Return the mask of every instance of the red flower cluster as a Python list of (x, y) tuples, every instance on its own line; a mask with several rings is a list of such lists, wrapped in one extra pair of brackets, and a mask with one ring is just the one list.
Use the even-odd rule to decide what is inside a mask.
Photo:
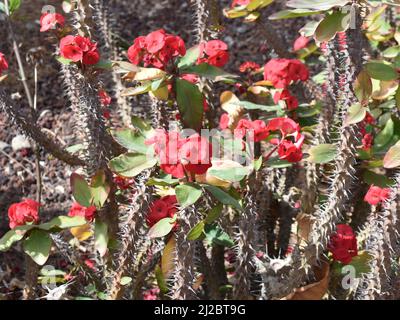
[(104, 90), (99, 90), (98, 94), (100, 102), (103, 106), (109, 106), (111, 104), (112, 100), (108, 93)]
[(337, 227), (336, 233), (332, 235), (330, 241), (328, 245), (328, 250), (332, 252), (334, 260), (339, 261), (344, 264), (350, 263), (353, 257), (358, 255), (357, 244), (357, 240), (355, 235), (351, 227), (345, 224), (338, 224)]
[(74, 62), (81, 62), (85, 65), (94, 65), (98, 63), (100, 59), (100, 55), (96, 43), (94, 43), (88, 38), (80, 36), (76, 36), (68, 35), (60, 40), (60, 53), (62, 57), (73, 61)]
[(55, 29), (57, 25), (61, 27), (64, 27), (65, 22), (65, 18), (61, 14), (55, 13), (44, 13), (40, 18), (40, 26), (41, 24), (40, 32), (45, 32), (51, 29)]
[(176, 196), (169, 195), (171, 196), (165, 196), (153, 202), (150, 207), (149, 212), (147, 216), (147, 224), (151, 227), (155, 224), (162, 219), (169, 217), (172, 218), (175, 214), (177, 211), (177, 200)]
[(158, 295), (160, 292), (161, 291), (157, 288), (152, 288), (154, 289), (151, 289), (144, 291), (143, 296), (143, 300), (157, 300), (158, 296)]
[(234, 134), (236, 138), (243, 138), (249, 131), (253, 131), (254, 135), (254, 142), (259, 142), (267, 138), (269, 134), (269, 131), (264, 121), (260, 120), (258, 120), (250, 121), (246, 119), (242, 119), (240, 120), (239, 120), (238, 124), (235, 130), (234, 129)]
[(286, 89), (281, 92), (277, 92), (274, 96), (275, 103), (280, 100), (284, 100), (286, 103), (289, 110), (297, 109), (298, 103), (296, 98), (290, 95), (290, 93), (286, 88), (293, 82), (300, 81), (306, 81), (309, 77), (309, 73), (307, 67), (300, 61), (296, 59), (271, 59), (264, 67), (264, 79), (272, 82), (273, 86), (278, 89)]
[(133, 179), (123, 177), (119, 176), (115, 176), (117, 177), (114, 177), (114, 182), (118, 187), (118, 188), (122, 190), (126, 190), (132, 188), (132, 186), (135, 182), (135, 180)]
[(72, 206), (68, 214), (68, 216), (72, 217), (79, 216), (83, 217), (87, 220), (85, 221), (91, 222), (94, 220), (96, 211), (96, 207), (95, 206), (85, 207), (80, 205), (79, 203), (75, 202)]
[(250, 0), (233, 0), (231, 4), (231, 8), (234, 8), (236, 6), (246, 6), (252, 1)]
[(32, 199), (26, 199), (21, 202), (12, 204), (8, 210), (8, 216), (10, 221), (9, 225), (11, 229), (15, 228), (15, 227), (24, 225), (28, 223), (36, 223), (39, 221), (39, 217), (38, 213), (40, 204)]
[(279, 158), (282, 160), (285, 160), (289, 162), (300, 162), (303, 156), (302, 149), (303, 142), (305, 137), (300, 132), (300, 127), (298, 123), (289, 118), (275, 118), (270, 121), (267, 126), (267, 131), (280, 131), (281, 135), (282, 135), (281, 139), (275, 138), (270, 141), (272, 144), (277, 145)]
[(0, 75), (1, 77), (2, 72), (8, 69), (8, 63), (6, 59), (5, 58), (4, 54), (0, 52)]
[(383, 201), (387, 200), (390, 195), (390, 189), (388, 188), (381, 188), (377, 186), (371, 185), (367, 193), (364, 198), (364, 201), (368, 202), (371, 205), (376, 205)]
[(204, 174), (211, 165), (211, 160), (212, 150), (211, 145), (208, 140), (198, 134), (194, 134), (187, 138), (182, 138), (178, 132), (174, 131), (168, 133), (161, 129), (158, 129), (153, 137), (144, 141), (148, 145), (154, 145), (154, 149), (156, 154), (159, 158), (161, 170), (177, 178), (181, 178), (185, 177), (185, 172), (189, 172), (193, 174)]
[(287, 88), (293, 80), (293, 82), (301, 80), (302, 81), (306, 81), (309, 77), (309, 73), (307, 67), (300, 61), (296, 59), (271, 59), (264, 67), (264, 79), (272, 82), (275, 88), (283, 89)]
[(218, 67), (222, 67), (228, 62), (229, 58), (228, 47), (226, 43), (220, 40), (211, 40), (211, 41), (200, 43), (200, 53), (199, 57), (197, 61), (198, 64), (205, 63), (214, 66)]
[(249, 61), (245, 61), (247, 62), (242, 63), (239, 68), (239, 71), (243, 73), (255, 71), (259, 69), (260, 69), (260, 65), (254, 62)]
[(141, 36), (135, 39), (133, 45), (128, 48), (128, 58), (132, 64), (139, 65), (142, 61), (145, 67), (152, 66), (163, 70), (171, 60), (173, 58), (179, 56), (184, 56), (186, 52), (185, 43), (179, 36), (168, 34), (162, 29), (150, 33), (146, 36)]
[(276, 91), (274, 95), (273, 99), (276, 104), (280, 101), (285, 101), (288, 110), (296, 110), (299, 104), (297, 98), (291, 95), (289, 91), (290, 90), (285, 89), (281, 91)]
[(306, 47), (310, 40), (310, 38), (309, 37), (301, 36), (295, 40), (293, 47), (293, 50), (296, 51), (300, 50)]
[(365, 134), (362, 140), (362, 149), (367, 150), (368, 150), (372, 147), (373, 143), (373, 138), (372, 134), (368, 133), (366, 134)]

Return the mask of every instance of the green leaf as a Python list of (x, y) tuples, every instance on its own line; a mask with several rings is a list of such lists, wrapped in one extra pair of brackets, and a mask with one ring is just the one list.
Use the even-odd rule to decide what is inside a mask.
[(200, 49), (198, 45), (187, 50), (185, 56), (181, 58), (177, 66), (179, 69), (183, 69), (189, 66), (194, 64), (197, 60), (200, 54)]
[(259, 171), (261, 169), (263, 162), (263, 158), (261, 155), (258, 159), (253, 161), (253, 164), (254, 170)]
[(289, 7), (302, 9), (321, 10), (329, 10), (334, 7), (341, 7), (345, 5), (349, 2), (351, 1), (347, 0), (290, 0), (285, 4)]
[(146, 154), (148, 150), (148, 146), (145, 143), (145, 138), (142, 134), (131, 129), (119, 129), (121, 130), (113, 131), (112, 134), (113, 138), (121, 145), (130, 151), (135, 151), (144, 154)]
[(123, 277), (122, 277), (120, 281), (120, 284), (123, 286), (127, 285), (132, 282), (132, 278), (127, 276)]
[(107, 224), (103, 222), (96, 218), (95, 223), (95, 235), (94, 233), (95, 241), (95, 247), (96, 249), (99, 253), (102, 258), (105, 254), (106, 254), (108, 245), (109, 238), (108, 233), (108, 228)]
[(380, 61), (372, 61), (365, 64), (365, 69), (370, 76), (371, 78), (379, 80), (388, 81), (394, 80), (398, 79), (398, 74), (395, 68), (390, 65), (384, 63)]
[(35, 225), (31, 226), (34, 228), (38, 228), (43, 230), (50, 231), (54, 229), (67, 229), (81, 226), (86, 224), (87, 223), (84, 217), (80, 216), (71, 217), (67, 216), (59, 216), (54, 218), (48, 222), (35, 226)]
[(397, 45), (397, 46), (390, 47), (386, 49), (382, 52), (383, 57), (388, 58), (394, 58), (400, 54), (400, 46)]
[(210, 224), (217, 220), (220, 216), (222, 212), (223, 206), (221, 203), (211, 209), (207, 215), (204, 221), (206, 224)]
[(30, 256), (34, 260), (36, 264), (40, 265), (44, 265), (47, 260), (48, 259), (52, 243), (52, 241), (48, 233), (42, 230), (35, 229), (30, 233), (28, 237), (24, 240), (23, 245), (24, 252)]
[(373, 89), (372, 81), (368, 73), (364, 70), (362, 70), (355, 81), (354, 86), (354, 90), (357, 97), (359, 101), (363, 104), (367, 104), (370, 97), (372, 93)]
[(145, 82), (140, 85), (133, 87), (128, 87), (121, 91), (121, 96), (124, 97), (130, 96), (134, 96), (146, 93), (150, 91), (151, 89), (151, 84), (153, 84), (149, 81), (150, 82)]
[(184, 74), (188, 73), (191, 74), (196, 74), (203, 77), (215, 82), (222, 81), (228, 81), (233, 79), (238, 78), (238, 76), (225, 72), (223, 69), (210, 65), (206, 63), (202, 63), (202, 64), (191, 66), (187, 68), (181, 70), (181, 73)]
[(372, 184), (380, 187), (383, 188), (391, 187), (393, 184), (393, 180), (390, 179), (384, 175), (378, 174), (374, 172), (369, 170), (365, 170), (363, 174), (363, 179), (367, 184), (372, 185)]
[(176, 186), (175, 191), (177, 199), (181, 207), (181, 208), (185, 208), (193, 204), (201, 197), (202, 193), (202, 189), (198, 186), (194, 184), (188, 183)]
[(227, 247), (232, 247), (234, 244), (234, 242), (225, 231), (224, 231), (216, 224), (209, 224), (205, 226), (204, 230), (206, 237), (207, 240), (210, 245), (221, 245)]
[(365, 117), (367, 112), (367, 108), (363, 107), (360, 103), (357, 103), (349, 107), (346, 117), (345, 121), (345, 125), (347, 126), (349, 125), (358, 123), (364, 120)]
[(227, 193), (216, 186), (204, 185), (204, 188), (208, 191), (218, 200), (223, 204), (232, 206), (237, 209), (237, 210), (242, 211), (243, 209), (241, 205), (237, 200)]
[(198, 87), (195, 85), (185, 80), (177, 78), (176, 81), (176, 89), (178, 108), (183, 122), (185, 126), (196, 130), (200, 128), (202, 123), (203, 115), (203, 96)]
[(335, 158), (337, 151), (337, 146), (334, 144), (319, 144), (321, 145), (314, 146), (310, 148), (308, 152), (310, 156), (307, 159), (309, 162), (322, 164), (323, 163), (327, 163), (331, 161)]
[(113, 63), (109, 60), (101, 60), (96, 64), (94, 66), (95, 68), (100, 69), (111, 70), (113, 66)]
[(279, 105), (274, 106), (262, 105), (261, 105), (246, 101), (242, 101), (238, 102), (234, 102), (231, 104), (241, 106), (248, 110), (260, 110), (268, 112), (278, 111), (282, 109)]
[(205, 225), (205, 223), (204, 221), (200, 221), (190, 230), (187, 236), (187, 239), (191, 241), (194, 240), (198, 239), (203, 233)]
[(158, 286), (160, 290), (160, 292), (164, 293), (164, 294), (168, 292), (169, 291), (168, 286), (166, 282), (162, 271), (159, 265), (157, 265), (155, 269), (155, 274)]
[(164, 78), (162, 78), (157, 80), (156, 80), (152, 82), (151, 83), (151, 91), (156, 91), (160, 88), (164, 81)]
[(154, 238), (163, 237), (170, 233), (174, 226), (174, 224), (176, 220), (176, 218), (163, 218), (154, 225), (151, 228), (148, 233), (149, 238)]
[(394, 123), (393, 121), (390, 117), (388, 121), (387, 121), (385, 126), (381, 132), (375, 137), (374, 142), (373, 150), (376, 151), (382, 150), (391, 140), (394, 134)]
[(136, 116), (132, 116), (131, 118), (131, 122), (134, 127), (137, 128), (144, 137), (147, 138), (151, 137), (154, 133), (154, 130), (149, 123), (142, 119)]
[(276, 157), (272, 157), (274, 158), (270, 158), (266, 163), (266, 167), (277, 168), (284, 168), (291, 167), (293, 164), (285, 160), (282, 160)]
[(271, 4), (274, 0), (251, 0), (249, 4), (246, 7), (247, 10), (252, 11), (254, 10), (263, 8)]
[(0, 251), (5, 251), (9, 249), (14, 243), (21, 240), (24, 236), (27, 230), (19, 230), (16, 228), (13, 229), (8, 231), (0, 240)]
[(247, 167), (239, 166), (237, 167), (212, 167), (208, 170), (208, 174), (210, 174), (210, 175), (226, 181), (233, 182), (238, 182), (240, 181), (249, 174), (251, 173), (252, 169), (251, 167)]
[(393, 168), (400, 166), (400, 141), (398, 142), (388, 150), (383, 160), (383, 166), (388, 169)]
[[(294, 18), (307, 16), (319, 14), (323, 11), (319, 11), (304, 9), (293, 9), (291, 10), (284, 10), (277, 12), (273, 14), (268, 17), (271, 21), (272, 20), (290, 19)], [(314, 34), (314, 32), (313, 31), (310, 36)], [(314, 30), (315, 31), (316, 26), (315, 25)]]
[(60, 62), (62, 64), (67, 65), (71, 65), (69, 64), (73, 63), (73, 61), (69, 59), (67, 59), (61, 56), (57, 57), (56, 60)]
[(9, 9), (10, 15), (14, 13), (15, 11), (19, 9), (21, 4), (21, 0), (10, 0), (9, 3)]
[(161, 176), (157, 178), (156, 177), (152, 177), (147, 181), (146, 185), (151, 186), (157, 185), (160, 186), (171, 186), (175, 185), (179, 183), (179, 179), (172, 178), (172, 175), (168, 174), (168, 175), (166, 174)]
[(318, 26), (319, 22), (317, 21), (308, 21), (299, 31), (299, 33), (303, 36), (307, 37), (311, 37), (314, 35), (315, 31)]
[(81, 205), (85, 207), (88, 207), (92, 205), (92, 196), (90, 188), (88, 184), (84, 178), (78, 174), (76, 173), (72, 173), (70, 179), (70, 183), (73, 195), (75, 200)]
[(110, 191), (110, 186), (107, 180), (106, 174), (105, 174), (104, 170), (100, 170), (95, 173), (91, 180), (90, 188), (93, 200), (93, 204), (99, 209), (103, 206), (107, 199)]
[[(327, 14), (325, 18), (321, 21), (315, 31), (315, 39), (320, 42), (328, 41), (334, 38), (337, 32), (345, 31), (349, 22), (347, 13), (342, 13), (338, 11), (331, 14)], [(347, 26), (346, 24), (347, 21)]]
[(147, 169), (151, 168), (156, 165), (157, 159), (148, 155), (137, 153), (125, 153), (109, 161), (109, 166), (112, 171), (124, 177), (133, 177), (139, 174), (143, 171)]

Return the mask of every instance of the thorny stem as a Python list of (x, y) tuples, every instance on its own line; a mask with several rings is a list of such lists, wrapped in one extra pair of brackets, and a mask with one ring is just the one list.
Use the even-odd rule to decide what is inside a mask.
[[(35, 98), (33, 101), (28, 84), (23, 65), (17, 42), (10, 19), (10, 14), (8, 0), (4, 1), (7, 18), (6, 18), (10, 36), (12, 41), (13, 49), (18, 65), (20, 77), (24, 88), (27, 99), (33, 115), (36, 115), (37, 99), (37, 67), (35, 64)], [(26, 257), (26, 269), (25, 280), (24, 299), (32, 299), (36, 296), (35, 288), (37, 284), (38, 267), (35, 262), (34, 263), (30, 257)], [(41, 198), (42, 186), (40, 162), (40, 151), (36, 142), (34, 140), (33, 145), (35, 152), (36, 182), (37, 186), (36, 197), (36, 201), (40, 204)]]

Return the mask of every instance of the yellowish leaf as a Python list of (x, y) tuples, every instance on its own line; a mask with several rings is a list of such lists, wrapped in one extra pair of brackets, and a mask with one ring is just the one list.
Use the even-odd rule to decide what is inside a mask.
[(172, 236), (166, 245), (163, 251), (163, 253), (161, 259), (161, 268), (164, 279), (165, 279), (169, 278), (172, 273), (174, 269), (174, 262), (176, 245), (176, 241), (174, 236)]
[(93, 232), (90, 224), (87, 223), (87, 224), (77, 227), (71, 228), (70, 231), (73, 236), (80, 241), (84, 241), (91, 237), (93, 234)]

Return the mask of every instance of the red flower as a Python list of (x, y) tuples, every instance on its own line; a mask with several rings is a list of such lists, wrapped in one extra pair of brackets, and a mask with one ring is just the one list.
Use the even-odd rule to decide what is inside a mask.
[(63, 58), (69, 59), (75, 62), (81, 61), (84, 64), (88, 65), (92, 65), (97, 64), (100, 59), (100, 56), (97, 48), (97, 44), (92, 42), (89, 38), (78, 36), (74, 36), (70, 35), (65, 37), (60, 40), (60, 53)]
[(213, 40), (201, 43), (199, 47), (200, 50), (200, 54), (197, 61), (197, 64), (206, 63), (218, 67), (222, 67), (228, 62), (229, 58), (228, 47), (226, 43), (222, 41), (218, 40)]
[(150, 206), (149, 212), (147, 216), (147, 224), (151, 227), (155, 224), (162, 219), (169, 217), (172, 218), (175, 214), (177, 211), (176, 204), (177, 206), (177, 201), (176, 196), (166, 196), (153, 202)]
[(350, 263), (353, 257), (358, 255), (357, 244), (357, 240), (353, 231), (351, 227), (345, 224), (338, 224), (337, 227), (336, 233), (332, 235), (330, 241), (328, 245), (328, 250), (332, 252), (334, 260), (339, 261), (344, 264)]
[(40, 26), (41, 24), (40, 32), (45, 32), (51, 29), (55, 29), (58, 24), (61, 27), (63, 27), (65, 23), (65, 19), (62, 14), (54, 13), (44, 13), (40, 18)]
[(255, 71), (259, 69), (260, 69), (260, 65), (254, 62), (249, 61), (245, 61), (247, 62), (242, 63), (239, 68), (239, 71), (243, 73), (248, 72)]
[(157, 128), (155, 135), (145, 141), (145, 145), (154, 145), (154, 149), (157, 156), (159, 157), (160, 167), (166, 173), (170, 174), (176, 178), (181, 178), (185, 177), (184, 168), (180, 161), (179, 156), (179, 151), (182, 146), (187, 140), (181, 138), (178, 132), (174, 131), (168, 133), (165, 131)]
[(128, 59), (132, 64), (139, 65), (142, 61), (145, 67), (152, 66), (163, 70), (173, 57), (180, 56), (184, 56), (186, 52), (184, 41), (180, 37), (168, 34), (162, 29), (149, 33), (146, 37), (141, 36), (135, 39), (133, 45), (128, 50)]
[(368, 124), (373, 124), (375, 121), (374, 117), (368, 112), (367, 112), (365, 116), (364, 121)]
[(72, 217), (79, 216), (83, 217), (87, 220), (85, 221), (91, 222), (94, 220), (96, 211), (96, 207), (95, 206), (85, 207), (76, 202), (74, 202), (68, 214), (68, 216)]
[(289, 118), (285, 118), (282, 117), (278, 118), (271, 119), (267, 126), (268, 131), (276, 131), (280, 130), (281, 134), (284, 136), (298, 132), (300, 132), (300, 125), (293, 120)]
[(247, 5), (252, 1), (250, 0), (233, 0), (231, 5), (231, 9), (232, 8), (236, 6), (243, 6)]
[(114, 182), (118, 187), (119, 189), (124, 190), (131, 188), (132, 188), (132, 186), (135, 182), (135, 180), (119, 176), (117, 176), (114, 178)]
[(8, 210), (8, 216), (10, 221), (9, 225), (11, 229), (15, 228), (15, 227), (24, 225), (28, 223), (36, 223), (40, 220), (38, 214), (40, 203), (30, 199), (26, 199), (21, 202), (12, 204)]
[(1, 77), (2, 72), (8, 69), (8, 63), (6, 59), (5, 58), (4, 54), (0, 52), (0, 75)]
[(281, 160), (285, 160), (289, 162), (298, 162), (302, 160), (303, 154), (301, 149), (304, 141), (304, 137), (302, 134), (301, 137), (294, 144), (292, 141), (288, 140), (284, 140), (279, 144), (278, 151), (279, 157)]
[(289, 91), (290, 90), (285, 89), (281, 91), (276, 91), (273, 98), (275, 103), (279, 103), (277, 102), (281, 100), (285, 102), (288, 109), (289, 110), (296, 110), (299, 104), (297, 98), (291, 95)]
[(112, 99), (111, 98), (105, 90), (99, 90), (98, 94), (100, 101), (100, 102), (103, 106), (107, 106), (111, 104)]
[(275, 88), (281, 88), (283, 89), (290, 85), (293, 80), (294, 82), (299, 80), (304, 81), (308, 79), (309, 75), (308, 69), (303, 63), (298, 60), (294, 59), (271, 59), (264, 67), (264, 79), (272, 82)]
[(158, 295), (160, 291), (158, 288), (154, 288), (156, 289), (152, 289), (144, 291), (143, 296), (143, 300), (157, 300)]
[(294, 51), (297, 51), (306, 47), (310, 40), (310, 38), (303, 36), (301, 36), (297, 38), (294, 43), (293, 48)]
[(228, 47), (226, 43), (220, 40), (210, 40), (212, 41), (208, 41), (205, 45), (205, 50), (204, 48), (205, 53), (209, 56), (213, 56), (217, 54), (221, 51), (225, 51), (228, 50)]
[(159, 51), (164, 47), (166, 39), (166, 35), (165, 30), (162, 29), (152, 32), (146, 36), (145, 40), (147, 51), (151, 53), (155, 53)]
[(388, 188), (381, 188), (377, 186), (371, 185), (367, 193), (364, 198), (364, 201), (368, 202), (371, 205), (376, 205), (388, 199), (390, 195), (390, 189)]
[(371, 148), (373, 144), (373, 138), (372, 134), (368, 133), (369, 134), (365, 134), (362, 140), (363, 147), (361, 147), (365, 150), (367, 150)]
[(234, 132), (235, 137), (239, 138), (243, 138), (249, 131), (254, 133), (254, 142), (259, 142), (267, 138), (269, 134), (269, 131), (264, 121), (260, 120), (250, 121), (246, 119), (243, 119), (239, 120), (238, 124), (235, 129)]
[(185, 143), (181, 148), (179, 154), (180, 159), (183, 164), (185, 169), (190, 172), (196, 174), (202, 174), (206, 173), (211, 166), (212, 146), (206, 138), (202, 137), (198, 134), (194, 134), (188, 138)]
[(60, 40), (60, 50), (61, 56), (67, 59), (69, 59), (75, 62), (82, 60), (83, 56), (83, 52), (81, 48), (75, 43), (75, 37), (71, 35), (68, 35)]
[(91, 259), (85, 259), (84, 262), (87, 267), (93, 270), (95, 270), (95, 261)]
[(228, 62), (229, 58), (229, 53), (226, 51), (221, 51), (216, 54), (212, 56), (211, 56), (207, 59), (207, 63), (210, 65), (218, 67), (222, 67)]
[(223, 113), (220, 118), (219, 125), (219, 126), (222, 130), (227, 129), (229, 125), (230, 119), (229, 115), (227, 113)]

